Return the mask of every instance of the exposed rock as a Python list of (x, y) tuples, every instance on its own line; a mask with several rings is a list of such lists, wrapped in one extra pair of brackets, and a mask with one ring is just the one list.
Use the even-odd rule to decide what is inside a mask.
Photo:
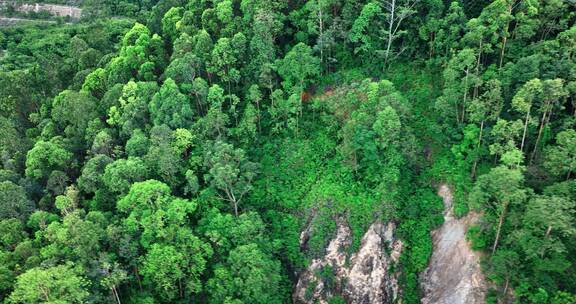
[[(330, 242), (326, 249), (326, 254), (322, 259), (313, 259), (307, 269), (301, 273), (293, 295), (294, 303), (326, 303), (333, 295), (340, 295), (349, 303), (392, 303), (399, 297), (398, 273), (390, 273), (390, 268), (397, 263), (402, 249), (402, 242), (394, 238), (395, 225), (391, 222), (386, 225), (379, 222), (373, 223), (363, 237), (358, 251), (349, 257), (347, 253), (352, 241), (352, 236), (349, 228), (344, 222), (338, 221), (336, 235)], [(307, 235), (311, 232), (307, 228), (305, 233), (301, 235), (301, 241), (305, 241)]]
[(0, 7), (12, 6), (16, 11), (21, 12), (33, 12), (37, 13), (42, 12), (47, 12), (55, 16), (66, 17), (70, 17), (75, 19), (79, 19), (82, 15), (82, 11), (79, 7), (63, 5), (48, 4), (38, 3), (20, 3), (17, 1), (0, 1)]
[(445, 205), (444, 224), (432, 232), (433, 244), (433, 251), (428, 268), (422, 273), (420, 281), (423, 293), (422, 304), (475, 304), (485, 303), (485, 296), (487, 288), (487, 284), (480, 267), (480, 253), (473, 251), (466, 239), (466, 232), (469, 225), (478, 221), (478, 214), (471, 212), (465, 217), (458, 219), (453, 216), (453, 196), (450, 188), (446, 185), (441, 185), (437, 194), (442, 197)]

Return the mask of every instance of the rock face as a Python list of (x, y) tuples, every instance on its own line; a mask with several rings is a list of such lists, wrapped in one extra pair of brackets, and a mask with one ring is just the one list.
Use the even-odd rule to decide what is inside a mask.
[[(349, 257), (347, 253), (352, 241), (351, 231), (345, 223), (340, 221), (337, 226), (336, 234), (327, 247), (325, 256), (320, 259), (312, 260), (308, 268), (301, 273), (293, 294), (293, 303), (328, 303), (328, 299), (336, 295), (341, 296), (348, 303), (368, 304), (373, 303), (393, 303), (399, 296), (398, 273), (390, 273), (391, 267), (397, 264), (402, 248), (402, 242), (394, 238), (395, 225), (391, 223), (385, 224), (378, 222), (373, 223), (363, 237), (358, 251)], [(301, 242), (305, 240), (310, 231), (306, 230), (302, 235)]]
[(441, 185), (437, 194), (443, 198), (445, 207), (444, 224), (432, 232), (433, 244), (433, 251), (428, 268), (421, 275), (420, 280), (423, 293), (422, 304), (476, 304), (485, 303), (485, 297), (487, 285), (479, 264), (480, 254), (472, 250), (469, 243), (466, 239), (466, 232), (469, 225), (475, 223), (479, 218), (478, 214), (470, 213), (465, 217), (458, 219), (453, 216), (453, 198), (451, 190), (447, 185)]
[(25, 4), (27, 3), (22, 4), (17, 1), (0, 1), (0, 7), (10, 6), (14, 7), (16, 11), (23, 12), (35, 12), (37, 13), (45, 11), (55, 16), (66, 17), (70, 17), (76, 19), (81, 18), (82, 13), (82, 9), (74, 6), (59, 5), (49, 4), (35, 3)]

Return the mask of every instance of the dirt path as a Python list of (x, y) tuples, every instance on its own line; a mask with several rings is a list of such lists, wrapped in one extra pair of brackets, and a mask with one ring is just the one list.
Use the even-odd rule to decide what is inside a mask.
[(479, 253), (472, 250), (466, 238), (467, 227), (478, 220), (478, 215), (472, 212), (465, 217), (458, 219), (453, 216), (453, 194), (449, 186), (442, 184), (439, 188), (438, 193), (443, 199), (445, 207), (444, 217), (445, 221), (443, 225), (432, 232), (433, 244), (433, 253), (428, 267), (421, 275), (421, 287), (423, 291), (422, 304), (478, 304), (485, 303), (486, 283), (479, 264), (480, 258)]

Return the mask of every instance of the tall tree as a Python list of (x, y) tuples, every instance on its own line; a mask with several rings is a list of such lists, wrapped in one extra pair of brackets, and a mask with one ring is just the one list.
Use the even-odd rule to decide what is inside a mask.
[(31, 150), (27, 153), (26, 166), (26, 175), (30, 177), (38, 179), (47, 178), (50, 173), (54, 170), (61, 169), (66, 169), (71, 163), (73, 155), (63, 147), (59, 138), (54, 138), (50, 141), (38, 141)]
[(89, 283), (82, 275), (82, 270), (71, 265), (63, 265), (46, 268), (33, 268), (27, 271), (18, 277), (16, 283), (15, 288), (9, 299), (10, 303), (28, 303), (32, 304), (39, 303), (85, 303), (89, 295), (87, 288)]
[(453, 112), (457, 124), (465, 123), (465, 113), (470, 97), (470, 89), (479, 81), (478, 76), (474, 70), (476, 63), (476, 56), (474, 50), (470, 49), (464, 49), (456, 54), (449, 62), (443, 73), (445, 84), (443, 91), (443, 95), (437, 99), (436, 106), (445, 113)]
[(314, 77), (319, 75), (320, 69), (319, 60), (312, 53), (312, 49), (307, 45), (303, 43), (298, 43), (288, 52), (284, 58), (277, 63), (279, 75), (283, 78), (283, 87), (288, 91), (295, 89), (295, 92), (301, 92), (305, 89), (308, 82), (314, 79)]
[(503, 106), (503, 99), (501, 95), (501, 82), (495, 79), (492, 79), (486, 83), (485, 92), (478, 98), (471, 101), (468, 106), (469, 117), (472, 122), (480, 123), (480, 129), (476, 151), (475, 160), (472, 169), (472, 176), (475, 176), (477, 164), (479, 160), (479, 151), (481, 147), (485, 121), (495, 121), (499, 116)]
[(194, 112), (186, 95), (182, 94), (174, 81), (169, 77), (164, 83), (160, 89), (151, 100), (149, 106), (150, 115), (154, 124), (158, 126), (164, 124), (165, 124), (174, 129), (179, 128), (187, 128), (191, 126)]
[(240, 246), (231, 251), (225, 265), (218, 265), (214, 271), (214, 277), (208, 281), (209, 292), (214, 302), (221, 302), (234, 299), (239, 300), (245, 303), (282, 303), (282, 299), (281, 295), (278, 291), (281, 278), (279, 272), (279, 263), (265, 254), (258, 248), (256, 244), (249, 244)]
[(0, 220), (5, 219), (16, 218), (24, 220), (34, 211), (35, 206), (33, 202), (28, 198), (24, 188), (10, 181), (2, 181), (0, 184)]
[(556, 145), (546, 149), (544, 166), (554, 175), (560, 175), (565, 174), (567, 181), (571, 176), (572, 172), (576, 171), (576, 131), (573, 129), (569, 129), (558, 133), (556, 137)]
[(510, 168), (504, 165), (501, 165), (490, 170), (490, 172), (479, 177), (470, 195), (472, 202), (477, 206), (482, 206), (496, 216), (497, 220), (495, 234), (493, 243), (491, 247), (492, 255), (498, 247), (501, 235), (501, 231), (505, 220), (509, 205), (517, 205), (523, 203), (527, 198), (528, 193), (523, 184), (524, 180), (523, 174), (521, 170), (516, 168)]
[(238, 210), (243, 198), (252, 188), (252, 181), (256, 175), (257, 171), (257, 164), (249, 161), (242, 149), (235, 148), (230, 144), (218, 140), (211, 145), (206, 151), (204, 156), (205, 166), (208, 170), (208, 174), (204, 177), (209, 184), (222, 193), (219, 197), (223, 200), (228, 201), (232, 206), (236, 217), (239, 213)]
[(524, 149), (527, 133), (529, 123), (531, 119), (531, 110), (535, 102), (539, 97), (540, 99), (543, 92), (542, 83), (539, 79), (533, 79), (523, 85), (522, 87), (516, 94), (512, 100), (512, 106), (514, 110), (520, 113), (525, 115), (523, 132), (521, 145), (520, 150), (524, 152)]
[(540, 145), (540, 140), (542, 136), (544, 129), (548, 126), (549, 122), (554, 110), (559, 106), (559, 102), (565, 97), (567, 96), (567, 92), (564, 86), (564, 81), (561, 79), (554, 79), (552, 80), (546, 80), (542, 82), (543, 90), (543, 94), (541, 102), (540, 100), (539, 112), (541, 113), (540, 124), (534, 148), (531, 155), (530, 161), (533, 161)]

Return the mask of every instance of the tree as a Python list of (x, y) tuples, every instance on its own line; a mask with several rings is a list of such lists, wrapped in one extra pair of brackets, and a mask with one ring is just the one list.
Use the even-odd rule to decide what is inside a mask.
[(508, 0), (498, 0), (491, 3), (483, 9), (479, 19), (486, 25), (488, 38), (490, 43), (496, 44), (497, 39), (501, 40), (501, 45), (499, 55), (498, 67), (502, 68), (505, 52), (505, 51), (510, 33), (509, 34), (510, 23), (515, 19), (512, 13), (515, 2)]
[(197, 34), (193, 36), (192, 40), (194, 45), (194, 53), (200, 60), (202, 62), (206, 64), (210, 62), (212, 51), (214, 47), (213, 41), (210, 35), (206, 30), (202, 29), (203, 30), (199, 30)]
[(498, 220), (496, 226), (496, 231), (493, 244), (491, 250), (494, 255), (500, 240), (501, 230), (505, 220), (509, 204), (516, 205), (523, 203), (527, 199), (528, 191), (523, 187), (524, 178), (521, 170), (516, 168), (510, 168), (504, 165), (501, 165), (490, 170), (490, 172), (479, 177), (470, 195), (473, 205), (477, 206), (481, 206), (497, 216)]
[(187, 228), (179, 231), (179, 237), (175, 245), (153, 244), (151, 248), (143, 259), (142, 273), (145, 279), (150, 281), (156, 290), (160, 292), (165, 299), (172, 300), (178, 296), (183, 299), (187, 295), (198, 293), (202, 290), (202, 286), (201, 277), (206, 267), (207, 259), (212, 253), (210, 246), (204, 243), (190, 232)]
[(86, 77), (82, 86), (81, 92), (85, 92), (99, 99), (103, 97), (107, 90), (107, 86), (106, 79), (107, 79), (106, 70), (102, 68), (98, 68), (91, 72)]
[(523, 132), (521, 145), (520, 150), (524, 152), (525, 141), (526, 139), (529, 121), (531, 120), (531, 110), (533, 105), (537, 98), (539, 98), (543, 92), (542, 83), (539, 79), (533, 79), (523, 85), (522, 87), (516, 94), (512, 100), (512, 106), (514, 110), (520, 113), (525, 115), (524, 124), (524, 128)]
[(297, 93), (290, 94), (289, 98), (284, 98), (283, 90), (275, 90), (271, 96), (272, 102), (269, 112), (275, 124), (272, 131), (275, 132), (281, 132), (287, 129), (298, 133), (298, 126), (299, 116), (301, 115), (302, 107), (301, 95)]
[(479, 159), (478, 154), (482, 143), (482, 139), (485, 121), (495, 121), (499, 116), (503, 106), (503, 100), (501, 94), (501, 85), (500, 81), (494, 79), (486, 82), (486, 91), (478, 98), (473, 100), (468, 106), (469, 117), (472, 122), (480, 123), (480, 131), (478, 137), (478, 141), (476, 154), (474, 164), (472, 170), (472, 176), (475, 176), (477, 164)]
[[(109, 117), (107, 121), (110, 125), (120, 127), (120, 134), (126, 137), (130, 137), (133, 131), (137, 129), (146, 129), (149, 122), (149, 106), (153, 97), (155, 97), (158, 90), (157, 82), (138, 82), (130, 81), (122, 88), (122, 95), (119, 100), (119, 106), (115, 105), (111, 106), (108, 112)], [(168, 86), (165, 92), (169, 96), (175, 95), (179, 96)], [(155, 114), (160, 115), (160, 113)]]
[[(429, 41), (430, 49), (430, 57), (437, 56), (435, 57), (440, 58), (442, 63), (446, 62), (458, 47), (458, 45), (463, 34), (466, 23), (466, 16), (460, 2), (452, 1), (444, 17), (440, 18), (436, 12), (430, 13), (429, 12), (427, 24), (425, 26), (420, 28), (419, 33), (424, 40)], [(443, 5), (438, 5), (443, 7), (438, 9), (444, 9)]]
[(261, 75), (266, 74), (266, 68), (276, 60), (276, 51), (275, 42), (280, 26), (279, 21), (276, 15), (273, 11), (262, 9), (258, 9), (250, 25), (253, 29), (254, 33), (249, 43), (249, 54), (251, 59), (248, 68), (252, 71), (253, 79), (259, 79)]
[(72, 185), (66, 188), (66, 192), (62, 195), (58, 195), (55, 200), (55, 207), (60, 210), (63, 215), (67, 215), (74, 211), (74, 210), (78, 208), (79, 204), (79, 192), (75, 186)]
[(188, 216), (196, 210), (197, 206), (196, 202), (172, 196), (169, 186), (157, 180), (146, 180), (148, 181), (134, 183), (127, 194), (117, 202), (117, 209), (128, 216), (124, 220), (124, 224), (129, 231), (139, 236), (139, 242), (145, 249), (150, 248), (151, 244), (158, 242), (164, 242), (169, 243), (174, 242), (177, 236), (178, 229), (188, 224)]
[(90, 217), (96, 218), (96, 215), (104, 217), (102, 213), (96, 212), (83, 217), (82, 210), (72, 211), (73, 208), (68, 207), (68, 211), (62, 210), (65, 215), (62, 221), (53, 222), (46, 228), (45, 237), (49, 241), (50, 245), (44, 248), (42, 252), (46, 259), (54, 261), (74, 261), (78, 264), (84, 266), (89, 266), (93, 259), (95, 254), (99, 253), (105, 236), (105, 232), (104, 227), (97, 222), (92, 221)]
[(312, 49), (307, 45), (303, 43), (298, 43), (288, 52), (284, 58), (277, 63), (279, 75), (283, 78), (283, 85), (286, 91), (294, 90), (295, 93), (301, 93), (305, 88), (307, 81), (313, 80), (320, 72), (320, 67), (318, 58), (312, 55)]
[(497, 251), (490, 257), (490, 265), (491, 279), (495, 281), (499, 284), (504, 284), (504, 288), (502, 293), (506, 298), (508, 289), (510, 284), (510, 280), (516, 276), (520, 267), (520, 258), (516, 252), (509, 250), (502, 249)]
[(126, 152), (129, 157), (140, 157), (144, 156), (147, 152), (150, 146), (150, 142), (146, 134), (139, 129), (134, 130), (130, 139), (126, 142), (125, 149)]
[(118, 288), (120, 284), (128, 279), (127, 272), (121, 268), (121, 265), (117, 262), (111, 262), (107, 259), (104, 259), (101, 263), (100, 267), (105, 274), (100, 283), (103, 286), (110, 289), (115, 300), (116, 300), (117, 304), (121, 304)]
[(82, 169), (81, 175), (78, 179), (78, 185), (79, 189), (86, 193), (95, 193), (99, 189), (103, 187), (102, 176), (107, 165), (113, 162), (111, 158), (105, 155), (99, 155), (95, 156), (87, 161)]
[(255, 111), (257, 122), (258, 128), (258, 132), (261, 132), (261, 124), (260, 126), (261, 115), (260, 104), (262, 100), (262, 94), (258, 86), (256, 85), (251, 85), (248, 91), (247, 97), (246, 97), (250, 102), (254, 104), (256, 108)]
[(214, 85), (208, 90), (207, 101), (209, 105), (209, 108), (206, 114), (200, 121), (200, 125), (204, 131), (205, 138), (220, 138), (227, 135), (228, 131), (226, 127), (229, 122), (229, 118), (227, 114), (223, 112), (224, 101), (225, 101), (224, 91), (219, 85)]
[(314, 0), (312, 1), (308, 1), (304, 7), (308, 14), (307, 27), (308, 33), (317, 36), (316, 43), (316, 47), (320, 53), (320, 62), (322, 65), (325, 61), (325, 49), (329, 43), (328, 42), (334, 37), (330, 37), (330, 32), (328, 28), (330, 24), (330, 18), (331, 16), (329, 12), (330, 7), (336, 3), (332, 0)]
[(64, 193), (65, 190), (67, 186), (70, 182), (70, 178), (64, 172), (57, 170), (53, 170), (55, 171), (52, 171), (46, 182), (46, 190), (47, 190), (52, 194), (56, 196)]
[(544, 166), (554, 175), (566, 174), (566, 180), (570, 178), (572, 172), (576, 171), (576, 131), (573, 129), (569, 129), (558, 133), (556, 137), (556, 146), (552, 146), (547, 149), (545, 155), (545, 161)]
[[(417, 0), (384, 0), (380, 1), (372, 1), (363, 6), (359, 16), (354, 22), (350, 34), (350, 40), (354, 43), (362, 42), (362, 46), (354, 52), (362, 51), (368, 53), (383, 53), (385, 66), (389, 63), (393, 51), (392, 47), (395, 41), (406, 33), (402, 29), (402, 23), (407, 20), (410, 16), (416, 13), (415, 6), (419, 1)], [(399, 50), (398, 55), (404, 51)], [(373, 24), (379, 24), (375, 28)]]
[(200, 74), (201, 68), (201, 63), (198, 57), (191, 53), (186, 53), (182, 55), (182, 56), (171, 61), (169, 65), (166, 69), (164, 73), (164, 77), (168, 79), (173, 79), (183, 89), (182, 91), (186, 92), (185, 88), (193, 83), (197, 75)]
[(54, 138), (50, 141), (45, 141), (41, 140), (35, 143), (34, 147), (28, 151), (26, 161), (26, 176), (38, 179), (46, 178), (54, 170), (64, 170), (71, 163), (73, 155), (62, 146), (58, 138)]
[(209, 240), (217, 256), (226, 256), (230, 251), (239, 246), (253, 243), (265, 249), (271, 241), (266, 233), (266, 225), (263, 221), (258, 213), (254, 212), (248, 212), (241, 214), (237, 217), (230, 214), (224, 214), (215, 208), (207, 211), (198, 224), (198, 232), (208, 240)]
[(9, 250), (15, 248), (21, 242), (25, 240), (28, 236), (24, 228), (22, 221), (16, 218), (12, 218), (8, 219), (4, 219), (0, 220), (0, 248)]
[(252, 188), (252, 180), (256, 175), (257, 169), (257, 165), (246, 158), (245, 153), (242, 149), (236, 149), (230, 144), (217, 140), (205, 151), (204, 164), (208, 171), (204, 178), (211, 186), (220, 191), (224, 195), (219, 195), (220, 199), (227, 201), (232, 205), (235, 215), (238, 216), (238, 207), (244, 197)]
[(507, 152), (515, 150), (518, 145), (517, 142), (519, 139), (520, 134), (522, 130), (522, 123), (520, 120), (512, 121), (507, 121), (503, 119), (498, 119), (491, 132), (491, 133), (494, 138), (494, 143), (489, 146), (490, 154), (498, 156), (503, 156)]
[(444, 80), (446, 84), (443, 90), (443, 95), (437, 99), (436, 107), (444, 113), (453, 113), (457, 124), (465, 123), (465, 112), (468, 106), (469, 92), (471, 87), (478, 82), (478, 78), (474, 71), (474, 67), (476, 64), (476, 57), (473, 49), (463, 49), (454, 56), (449, 62), (443, 73)]
[(384, 0), (381, 5), (384, 7), (384, 17), (386, 26), (385, 35), (385, 42), (384, 61), (385, 65), (388, 64), (392, 50), (392, 44), (405, 32), (401, 31), (401, 23), (416, 12), (414, 7), (418, 2), (420, 0)]
[(137, 236), (137, 240), (147, 253), (142, 260), (142, 270), (146, 283), (156, 290), (167, 300), (172, 300), (178, 296), (182, 298), (186, 295), (197, 293), (201, 290), (200, 278), (206, 266), (206, 260), (213, 254), (210, 247), (192, 234), (191, 230), (187, 228), (190, 224), (189, 217), (195, 210), (197, 206), (196, 202), (172, 196), (170, 189), (167, 185), (155, 180), (148, 181), (135, 183), (130, 189), (129, 193), (117, 203), (118, 210), (128, 216), (122, 221), (129, 234)]
[(525, 253), (531, 258), (539, 257), (541, 260), (548, 252), (553, 253), (562, 253), (566, 251), (562, 239), (573, 237), (576, 233), (576, 228), (573, 217), (576, 212), (575, 207), (575, 203), (565, 198), (554, 196), (534, 196), (528, 203), (523, 225), (528, 233), (538, 240), (538, 242), (529, 242), (525, 243)]
[(225, 265), (217, 265), (214, 271), (214, 277), (210, 279), (207, 284), (212, 301), (216, 303), (222, 303), (229, 299), (235, 299), (243, 301), (245, 303), (284, 303), (279, 290), (280, 278), (280, 264), (262, 252), (257, 245), (253, 244), (242, 245), (231, 251)]
[(93, 140), (91, 148), (88, 152), (92, 155), (106, 155), (112, 157), (114, 153), (114, 141), (113, 137), (108, 133), (111, 131), (106, 130), (102, 130), (97, 133)]
[(539, 111), (542, 115), (540, 119), (540, 125), (534, 148), (531, 155), (530, 161), (533, 161), (538, 150), (540, 142), (544, 129), (548, 124), (552, 115), (560, 100), (567, 96), (567, 92), (564, 86), (564, 81), (561, 79), (556, 79), (552, 80), (546, 80), (542, 82), (543, 90), (543, 95), (542, 100), (540, 104)]
[(108, 189), (113, 193), (120, 196), (128, 192), (132, 183), (145, 180), (149, 174), (149, 169), (140, 158), (134, 157), (130, 157), (127, 159), (119, 159), (107, 165), (102, 176), (102, 180), (107, 189)]
[(8, 300), (11, 303), (25, 303), (29, 304), (40, 303), (85, 303), (89, 295), (87, 290), (89, 283), (82, 275), (81, 269), (77, 268), (72, 264), (67, 264), (45, 268), (33, 268), (18, 276), (15, 287)]
[(242, 118), (239, 123), (233, 131), (238, 141), (239, 142), (246, 146), (255, 140), (257, 135), (257, 129), (258, 115), (255, 108), (252, 104), (248, 104), (244, 110)]
[(363, 6), (359, 16), (355, 20), (349, 33), (349, 37), (350, 41), (361, 45), (353, 50), (355, 54), (360, 52), (368, 54), (373, 54), (378, 46), (378, 37), (369, 32), (374, 21), (378, 17), (382, 14), (382, 7), (376, 2), (372, 1)]
[(25, 189), (18, 185), (17, 185), (10, 181), (2, 181), (0, 184), (0, 220), (4, 219), (17, 218), (24, 221), (35, 209), (35, 204), (27, 197)]
[(181, 183), (183, 174), (183, 162), (179, 154), (172, 148), (173, 131), (165, 125), (160, 125), (152, 128), (150, 135), (150, 145), (147, 153), (144, 157), (148, 168), (150, 168), (156, 178), (169, 184), (170, 186), (175, 187)]
[(162, 31), (163, 35), (171, 41), (175, 41), (179, 34), (178, 27), (178, 22), (182, 19), (184, 12), (184, 8), (180, 7), (171, 7), (166, 13), (162, 19), (161, 24), (162, 22)]
[(392, 145), (396, 143), (400, 135), (401, 125), (400, 118), (395, 110), (391, 106), (387, 106), (376, 114), (376, 118), (372, 127), (378, 137), (379, 143), (383, 149), (389, 148)]
[(169, 245), (153, 244), (150, 250), (144, 258), (142, 272), (144, 278), (150, 281), (150, 285), (155, 286), (155, 289), (159, 290), (163, 298), (164, 298), (170, 301), (176, 298), (182, 283), (181, 282), (184, 278), (184, 255), (172, 246)]
[(208, 71), (217, 75), (223, 82), (227, 83), (228, 91), (229, 95), (231, 92), (231, 82), (238, 82), (240, 77), (240, 73), (236, 66), (239, 59), (236, 55), (237, 55), (233, 45), (233, 39), (225, 38), (220, 38), (215, 45), (212, 51), (210, 63), (208, 67)]
[(155, 94), (149, 105), (150, 112), (153, 123), (158, 126), (164, 124), (165, 124), (174, 129), (179, 128), (187, 128), (192, 124), (193, 116), (193, 112), (188, 99), (185, 95), (181, 93), (177, 85), (171, 78), (168, 78), (161, 87), (158, 93)]

